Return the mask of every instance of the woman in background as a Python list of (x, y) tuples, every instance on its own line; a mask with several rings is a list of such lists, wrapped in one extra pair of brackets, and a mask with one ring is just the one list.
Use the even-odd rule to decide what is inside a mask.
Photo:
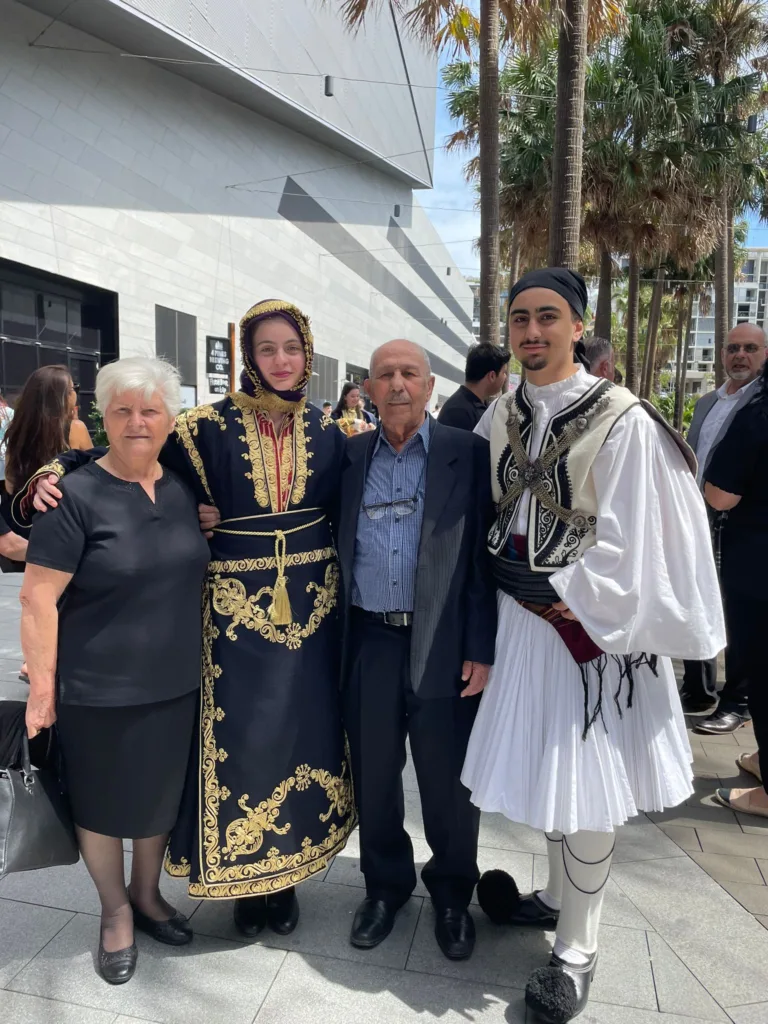
[(359, 385), (353, 382), (345, 382), (342, 389), (338, 404), (331, 414), (331, 418), (337, 421), (339, 426), (347, 436), (369, 429), (374, 429), (374, 425), (370, 424), (366, 416), (359, 406), (361, 395)]

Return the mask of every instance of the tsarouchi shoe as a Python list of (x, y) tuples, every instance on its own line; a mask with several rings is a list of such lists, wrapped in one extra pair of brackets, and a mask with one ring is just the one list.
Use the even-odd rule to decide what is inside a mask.
[(588, 1002), (591, 983), (596, 969), (597, 953), (593, 954), (588, 963), (582, 966), (576, 966), (562, 959), (553, 953), (549, 964), (536, 970), (529, 979), (525, 993), (525, 1002), (528, 1007), (543, 1024), (565, 1024), (581, 1014)]

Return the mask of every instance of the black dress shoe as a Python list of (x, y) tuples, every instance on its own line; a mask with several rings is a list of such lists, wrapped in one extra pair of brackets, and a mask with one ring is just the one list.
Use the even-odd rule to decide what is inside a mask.
[(168, 920), (161, 921), (155, 920), (144, 914), (135, 904), (131, 903), (135, 928), (148, 935), (156, 941), (167, 945), (178, 946), (189, 944), (193, 939), (193, 931), (186, 917), (178, 912)]
[(475, 930), (474, 921), (466, 909), (445, 908), (441, 909), (436, 909), (435, 935), (439, 946), (445, 956), (450, 960), (456, 961), (468, 959), (473, 953), (475, 942)]
[(294, 886), (276, 893), (266, 896), (266, 913), (268, 926), (276, 933), (282, 935), (290, 934), (297, 926), (299, 919), (299, 907)]
[(694, 732), (716, 735), (723, 735), (733, 733), (748, 722), (750, 718), (737, 712), (718, 710), (701, 721), (696, 723), (694, 727)]
[(364, 949), (372, 949), (380, 943), (389, 935), (393, 928), (398, 908), (383, 900), (366, 897), (359, 906), (354, 918), (350, 938), (351, 944), (357, 948)]
[(705, 712), (710, 712), (716, 707), (717, 699), (706, 696), (687, 694), (684, 690), (679, 693), (682, 709), (685, 714), (697, 714)]
[(106, 982), (113, 985), (123, 984), (131, 980), (135, 972), (138, 955), (138, 951), (135, 943), (129, 947), (112, 952), (106, 952), (100, 939), (98, 955), (98, 964), (99, 972)]
[(265, 928), (267, 921), (267, 908), (266, 897), (259, 896), (243, 897), (236, 899), (234, 909), (234, 923), (239, 932), (246, 938), (254, 938)]
[(586, 1007), (597, 960), (596, 952), (585, 966), (575, 966), (565, 961), (553, 953), (549, 965), (536, 970), (529, 979), (525, 993), (525, 1002), (539, 1020), (548, 1024), (565, 1024), (580, 1014)]
[(552, 909), (539, 898), (539, 890), (521, 898), (517, 907), (510, 916), (509, 923), (518, 926), (537, 927), (545, 929), (556, 929), (559, 917), (559, 910)]

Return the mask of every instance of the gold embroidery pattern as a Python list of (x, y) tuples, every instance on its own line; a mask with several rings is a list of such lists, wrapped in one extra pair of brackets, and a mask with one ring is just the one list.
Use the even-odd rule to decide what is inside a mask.
[[(283, 628), (270, 621), (268, 609), (274, 594), (273, 587), (261, 587), (255, 595), (248, 596), (245, 585), (236, 578), (223, 578), (215, 573), (211, 581), (211, 594), (213, 606), (217, 613), (233, 619), (227, 627), (226, 634), (230, 640), (237, 640), (236, 628), (240, 625), (257, 632), (271, 642), (285, 644), (289, 650), (298, 650), (304, 640), (316, 632), (320, 624), (335, 607), (337, 600), (339, 576), (338, 566), (335, 561), (327, 565), (323, 585), (311, 581), (306, 588), (306, 593), (317, 592), (308, 621), (303, 627), (294, 621)], [(259, 603), (266, 595), (270, 599), (265, 608)]]
[[(225, 831), (227, 844), (221, 851), (227, 860), (233, 862), (239, 857), (252, 855), (260, 850), (267, 832), (285, 836), (291, 829), (291, 822), (281, 826), (276, 823), (282, 806), (291, 791), (306, 791), (314, 781), (326, 792), (330, 802), (329, 811), (318, 816), (320, 821), (327, 822), (334, 811), (342, 818), (352, 808), (352, 785), (346, 774), (347, 767), (345, 762), (340, 776), (333, 776), (329, 771), (322, 769), (310, 769), (308, 765), (297, 766), (295, 775), (281, 782), (269, 798), (263, 801), (254, 809), (248, 806), (249, 794), (244, 794), (237, 803), (246, 816), (232, 821)], [(305, 849), (317, 849), (306, 836), (302, 843), (302, 853), (282, 856), (276, 848), (269, 850), (266, 861), (244, 866), (244, 870), (251, 875), (269, 871), (274, 863), (292, 865), (298, 857), (297, 865), (303, 862)], [(331, 826), (330, 833), (338, 832), (337, 826)], [(224, 869), (226, 875), (230, 869)]]
[(294, 421), (292, 452), (293, 458), (293, 478), (290, 499), (290, 503), (298, 505), (305, 497), (307, 480), (312, 471), (308, 469), (308, 460), (307, 443), (310, 439), (306, 432), (306, 424), (304, 419), (305, 409), (305, 403), (303, 399), (298, 405)]
[(264, 458), (264, 446), (262, 446), (255, 411), (242, 406), (239, 395), (233, 397), (233, 401), (241, 410), (245, 435), (240, 435), (239, 440), (247, 445), (248, 451), (242, 453), (242, 458), (251, 463), (251, 471), (245, 473), (245, 477), (253, 482), (254, 492), (257, 503), (263, 508), (270, 508), (270, 497), (267, 487), (267, 471)]
[(190, 460), (211, 503), (215, 504), (209, 485), (201, 457), (194, 440), (198, 435), (199, 431), (198, 424), (199, 420), (207, 420), (217, 423), (222, 431), (226, 429), (226, 422), (219, 412), (211, 405), (203, 405), (190, 410), (183, 411), (177, 418), (175, 428), (178, 436), (188, 453)]
[(336, 421), (326, 414), (322, 414), (320, 422), (320, 427), (324, 430), (330, 426), (336, 426)]
[[(240, 573), (276, 569), (276, 559), (273, 555), (260, 558), (218, 561), (210, 561), (208, 570), (213, 573)], [(335, 549), (330, 547), (291, 554), (287, 555), (285, 563), (286, 567), (292, 567), (313, 564), (335, 558)]]
[(170, 875), (176, 877), (188, 877), (191, 873), (191, 866), (188, 860), (184, 857), (181, 858), (179, 864), (175, 864), (171, 862), (169, 854), (167, 852), (164, 863), (164, 870)]

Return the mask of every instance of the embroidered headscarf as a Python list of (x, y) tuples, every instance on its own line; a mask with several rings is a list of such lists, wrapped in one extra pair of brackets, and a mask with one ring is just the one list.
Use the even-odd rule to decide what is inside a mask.
[[(240, 379), (240, 389), (266, 409), (293, 411), (297, 403), (305, 397), (307, 385), (311, 379), (314, 345), (309, 318), (296, 306), (286, 301), (270, 299), (261, 301), (252, 307), (240, 321), (240, 344), (243, 369)], [(293, 389), (288, 391), (277, 391), (264, 378), (257, 367), (252, 348), (252, 338), (258, 324), (269, 319), (282, 319), (296, 330), (302, 343), (306, 360), (304, 373)]]
[[(583, 320), (588, 303), (588, 293), (586, 284), (582, 276), (575, 271), (559, 267), (550, 267), (530, 271), (522, 276), (511, 289), (508, 301), (508, 313), (515, 298), (523, 291), (534, 288), (541, 288), (553, 291), (566, 300), (576, 316)], [(574, 362), (580, 362), (589, 372), (590, 368), (586, 353), (586, 346), (580, 338), (574, 347)]]

